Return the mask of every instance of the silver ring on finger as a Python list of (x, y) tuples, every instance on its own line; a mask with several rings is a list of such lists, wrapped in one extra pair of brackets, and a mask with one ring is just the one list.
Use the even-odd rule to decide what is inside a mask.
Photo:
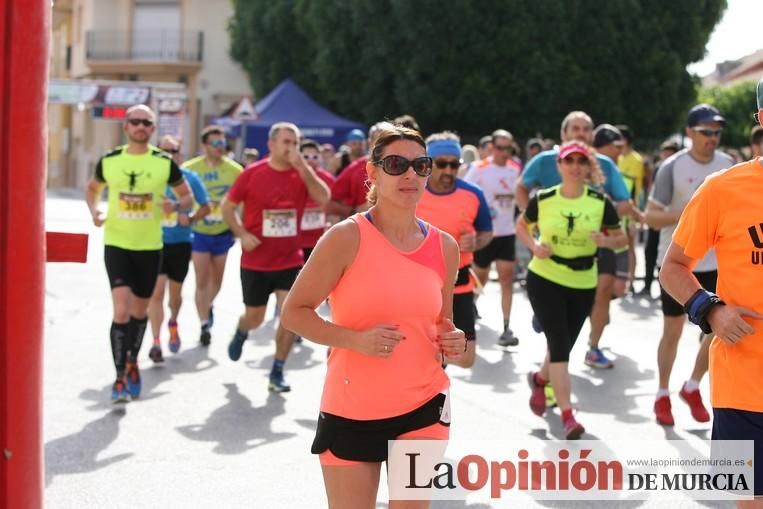
[(386, 352), (390, 351), (389, 350), (389, 345), (383, 345), (383, 350)]

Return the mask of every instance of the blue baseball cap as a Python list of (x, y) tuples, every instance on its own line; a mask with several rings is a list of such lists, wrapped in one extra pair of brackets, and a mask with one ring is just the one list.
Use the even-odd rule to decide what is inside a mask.
[(357, 129), (353, 129), (347, 134), (346, 141), (365, 141), (366, 137), (362, 130), (355, 128)]
[(725, 119), (715, 107), (707, 104), (698, 104), (691, 109), (688, 115), (687, 122), (687, 127), (693, 127), (700, 124), (717, 122), (723, 124), (727, 123)]

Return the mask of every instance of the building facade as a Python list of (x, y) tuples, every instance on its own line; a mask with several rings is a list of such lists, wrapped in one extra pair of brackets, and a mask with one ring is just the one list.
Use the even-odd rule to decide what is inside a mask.
[(127, 103), (145, 101), (153, 107), (160, 109), (159, 132), (175, 134), (183, 138), (183, 149), (187, 157), (198, 151), (198, 134), (205, 118), (218, 115), (242, 96), (252, 96), (252, 91), (247, 76), (241, 67), (230, 58), (227, 24), (233, 13), (232, 0), (55, 0), (53, 7), (52, 49), (50, 66), (51, 90), (49, 97), (49, 187), (81, 187), (92, 173), (95, 162), (108, 149), (124, 141), (121, 120)]

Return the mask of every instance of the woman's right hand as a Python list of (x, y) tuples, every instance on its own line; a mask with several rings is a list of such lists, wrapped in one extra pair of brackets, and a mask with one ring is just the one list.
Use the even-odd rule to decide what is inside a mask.
[(540, 259), (545, 259), (551, 256), (552, 253), (550, 247), (546, 244), (536, 241), (534, 247), (532, 251), (533, 255), (534, 256)]
[(366, 355), (385, 358), (391, 356), (395, 348), (400, 341), (405, 339), (405, 336), (399, 332), (399, 325), (385, 324), (379, 324), (372, 328), (358, 333), (353, 349)]

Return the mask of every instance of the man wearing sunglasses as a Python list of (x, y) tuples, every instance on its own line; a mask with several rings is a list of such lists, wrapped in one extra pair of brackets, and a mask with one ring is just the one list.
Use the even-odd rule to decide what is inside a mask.
[(453, 320), (456, 327), (465, 332), (467, 343), (467, 350), (455, 364), (465, 368), (472, 367), (475, 357), (476, 339), (474, 304), (474, 281), (470, 274), (470, 268), (475, 252), (489, 244), (493, 234), (492, 220), (485, 196), (480, 188), (457, 177), (458, 170), (463, 162), (459, 137), (451, 132), (446, 131), (430, 135), (426, 140), (427, 155), (433, 159), (433, 169), (425, 191), (417, 207), (417, 216), (453, 236), (458, 242), (460, 249), (460, 259), (459, 270), (453, 297)]
[(492, 150), (492, 157), (481, 161), (473, 165), (464, 178), (468, 182), (479, 186), (483, 191), (488, 204), (493, 225), (493, 237), (489, 244), (474, 253), (474, 271), (482, 286), (487, 283), (491, 264), (495, 261), (501, 290), (501, 305), (503, 317), (503, 331), (498, 340), (498, 345), (504, 347), (518, 345), (519, 341), (509, 326), (513, 292), (513, 270), (515, 258), (515, 191), (521, 169), (512, 159), (514, 152), (513, 136), (507, 130), (499, 129), (491, 134)]
[[(326, 214), (343, 219), (349, 217), (357, 212), (367, 210), (368, 206), (366, 197), (369, 191), (368, 178), (366, 167), (369, 158), (367, 154), (351, 162), (336, 179), (331, 188), (331, 199), (325, 208)], [(372, 125), (368, 132), (368, 146), (372, 146), (377, 131), (382, 122)]]
[(333, 175), (337, 177), (343, 173), (353, 162), (363, 157), (366, 153), (366, 137), (362, 130), (356, 128), (351, 130), (347, 135), (345, 143), (348, 149), (347, 151), (341, 151), (334, 156), (328, 169)]
[[(698, 104), (689, 111), (685, 135), (692, 141), (691, 148), (682, 150), (664, 161), (655, 179), (646, 208), (647, 224), (661, 232), (658, 247), (658, 263), (665, 257), (680, 217), (692, 196), (709, 175), (735, 164), (729, 156), (717, 150), (722, 130), (726, 122), (717, 109), (707, 104)], [(669, 393), (669, 381), (685, 319), (684, 308), (661, 285), (661, 298), (663, 317), (663, 332), (657, 351), (659, 385), (654, 407), (657, 423), (670, 426), (674, 424)], [(708, 334), (702, 338), (692, 374), (679, 391), (679, 397), (689, 405), (693, 418), (699, 422), (708, 422), (710, 417), (703, 404), (699, 389), (699, 383), (708, 369), (708, 353), (712, 337)], [(718, 270), (715, 251), (711, 249), (693, 266), (692, 273), (704, 288), (713, 293), (716, 289)]]
[[(116, 376), (112, 389), (112, 402), (123, 403), (140, 396), (141, 382), (137, 361), (147, 323), (147, 311), (160, 268), (163, 244), (161, 222), (163, 213), (190, 209), (193, 203), (189, 189), (177, 164), (165, 153), (150, 145), (149, 141), (155, 129), (155, 113), (145, 105), (136, 105), (127, 109), (124, 130), (128, 143), (115, 149), (102, 157), (97, 163), (94, 176), (88, 182), (85, 197), (94, 225), (104, 227), (105, 263), (110, 285), (113, 304), (113, 319), (109, 333)], [(108, 191), (108, 211), (105, 215), (99, 208), (100, 197), (105, 186)], [(166, 198), (165, 191), (168, 184), (177, 198), (176, 202)]]
[[(275, 293), (278, 307), (282, 309), (284, 300), (304, 262), (303, 243), (300, 227), (308, 200), (312, 199), (318, 208), (323, 206), (331, 199), (328, 187), (301, 155), (298, 143), (301, 133), (295, 124), (280, 121), (271, 127), (268, 141), (269, 157), (248, 167), (235, 182), (222, 204), (223, 216), (241, 242), (241, 282), (245, 312), (239, 319), (236, 331), (228, 347), (229, 358), (235, 362), (241, 357), (243, 346), (250, 330), (257, 328), (263, 323), (270, 294)], [(291, 389), (284, 379), (283, 368), (296, 336), (279, 325), (275, 335), (276, 349), (267, 389), (276, 392), (287, 392)], [(241, 206), (241, 216), (236, 212)]]
[[(305, 205), (300, 225), (300, 230), (303, 240), (303, 245), (304, 259), (306, 263), (318, 241), (325, 231), (327, 223), (324, 207), (316, 202), (310, 197)], [(335, 180), (334, 176), (327, 171), (321, 168), (321, 158), (320, 145), (314, 140), (308, 139), (302, 141), (300, 145), (300, 152), (307, 163), (313, 170), (316, 174), (330, 189)]]
[[(763, 508), (763, 465), (758, 458), (763, 457), (763, 313), (763, 271), (760, 264), (763, 251), (763, 203), (759, 191), (763, 186), (763, 159), (758, 157), (707, 177), (692, 196), (679, 219), (663, 261), (659, 276), (661, 285), (687, 310), (690, 321), (714, 337), (709, 349), (710, 387), (713, 413), (712, 436), (714, 449), (724, 447), (714, 441), (729, 440), (755, 440), (750, 455), (755, 454), (753, 478), (755, 500), (737, 500), (737, 508)], [(694, 131), (700, 136), (718, 141), (715, 132), (723, 126), (720, 115), (704, 106), (700, 109), (694, 108), (689, 116), (694, 126), (708, 131)], [(711, 293), (697, 276), (696, 267), (713, 248), (716, 252), (718, 267), (718, 295)], [(716, 154), (704, 140), (698, 139), (700, 151), (707, 161)], [(763, 116), (763, 78), (757, 85), (758, 114)], [(655, 180), (661, 181), (664, 165)]]
[(214, 321), (213, 302), (220, 290), (223, 279), (228, 252), (234, 243), (233, 235), (223, 218), (220, 206), (230, 188), (242, 171), (242, 167), (235, 161), (225, 156), (227, 145), (224, 128), (215, 125), (205, 127), (201, 132), (201, 138), (204, 154), (187, 161), (183, 166), (197, 175), (203, 183), (209, 197), (210, 212), (207, 216), (193, 225), (192, 257), (196, 279), (195, 302), (201, 326), (200, 341), (203, 346), (209, 346), (211, 339), (211, 330)]

